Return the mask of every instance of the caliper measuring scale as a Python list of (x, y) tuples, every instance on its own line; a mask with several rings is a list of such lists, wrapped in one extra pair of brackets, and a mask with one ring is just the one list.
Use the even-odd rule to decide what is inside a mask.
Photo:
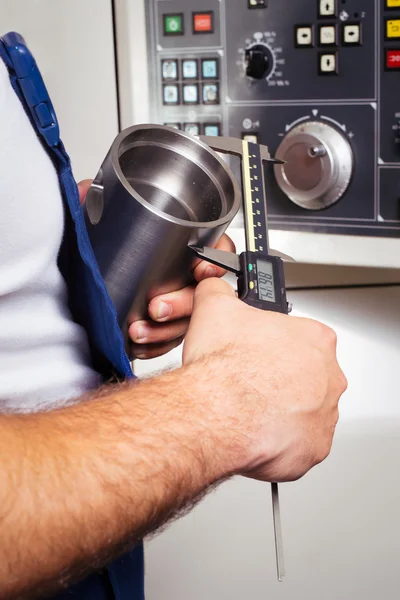
[[(291, 311), (286, 299), (286, 291), (282, 258), (293, 259), (269, 249), (269, 243), (266, 198), (264, 179), (263, 161), (281, 163), (282, 161), (271, 159), (267, 148), (245, 140), (242, 141), (230, 138), (216, 138), (202, 137), (213, 149), (232, 154), (239, 154), (241, 158), (244, 215), (246, 242), (246, 251), (239, 255), (210, 248), (191, 247), (197, 256), (212, 263), (219, 265), (236, 274), (238, 278), (238, 295), (244, 302), (257, 308), (288, 314)], [(285, 574), (281, 520), (278, 484), (272, 481), (271, 487), (276, 559), (278, 581), (281, 582)]]

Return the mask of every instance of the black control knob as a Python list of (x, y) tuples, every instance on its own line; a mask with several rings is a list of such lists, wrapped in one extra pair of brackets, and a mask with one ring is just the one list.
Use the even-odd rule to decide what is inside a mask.
[(263, 44), (256, 44), (246, 49), (245, 54), (245, 58), (246, 76), (256, 79), (262, 79), (266, 77), (271, 70), (273, 61), (271, 53), (267, 46)]

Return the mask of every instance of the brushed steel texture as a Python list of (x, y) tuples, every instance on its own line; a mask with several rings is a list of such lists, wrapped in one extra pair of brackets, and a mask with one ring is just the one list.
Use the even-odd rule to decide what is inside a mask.
[(214, 246), (237, 213), (241, 204), (241, 193), (237, 182), (227, 164), (207, 144), (188, 134), (168, 127), (155, 125), (137, 125), (124, 130), (117, 136), (89, 190), (84, 205), (85, 221), (92, 247), (108, 291), (116, 310), (120, 327), (128, 345), (127, 320), (147, 318), (148, 301), (156, 295), (180, 289), (193, 281), (192, 273), (195, 257), (187, 245), (202, 246)]

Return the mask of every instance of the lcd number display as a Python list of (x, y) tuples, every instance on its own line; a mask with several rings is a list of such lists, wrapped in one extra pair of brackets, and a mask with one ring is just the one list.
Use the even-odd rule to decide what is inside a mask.
[(258, 279), (259, 299), (263, 301), (270, 302), (276, 302), (274, 279), (273, 268), (272, 263), (265, 261), (257, 260), (257, 275)]

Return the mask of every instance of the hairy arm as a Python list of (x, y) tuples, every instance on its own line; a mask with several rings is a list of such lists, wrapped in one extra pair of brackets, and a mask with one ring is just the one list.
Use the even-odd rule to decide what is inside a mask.
[(148, 533), (154, 530), (203, 493), (205, 489), (228, 474), (227, 457), (218, 439), (218, 425), (214, 422), (210, 428), (211, 413), (198, 400), (198, 396), (217, 395), (215, 381), (207, 380), (207, 371), (200, 362), (152, 380), (103, 388), (94, 398), (68, 408), (32, 415), (5, 415), (0, 417), (0, 453), (2, 457), (0, 477), (0, 595), (2, 599), (33, 597), (56, 590), (93, 569), (100, 567)]

